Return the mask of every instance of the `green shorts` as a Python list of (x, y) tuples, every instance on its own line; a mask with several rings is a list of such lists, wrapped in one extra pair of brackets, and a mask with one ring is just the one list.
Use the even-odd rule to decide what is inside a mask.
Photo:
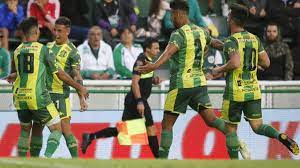
[(33, 121), (42, 125), (45, 125), (52, 120), (56, 118), (59, 114), (59, 113), (55, 107), (53, 103), (52, 103), (47, 106), (43, 108), (36, 110), (17, 110), (19, 120), (21, 123), (22, 124), (28, 124), (32, 122)]
[(60, 116), (61, 119), (70, 118), (71, 116), (70, 97), (66, 96), (63, 94), (50, 93), (51, 100), (52, 100), (55, 105), (55, 106), (59, 112)]
[(262, 118), (261, 103), (261, 99), (257, 100), (248, 101), (244, 102), (240, 102), (232, 101), (224, 99), (223, 101), (222, 108), (222, 119), (223, 119), (227, 122), (234, 124), (238, 124), (240, 122), (242, 113), (243, 111), (246, 120), (255, 120), (260, 119)]
[(189, 106), (194, 110), (198, 112), (204, 109), (207, 109), (212, 107), (208, 94), (207, 90), (207, 86), (200, 86), (202, 87), (186, 88), (182, 88), (174, 89), (168, 92), (164, 108), (164, 110), (169, 112), (176, 113), (185, 113), (187, 109), (187, 106)]

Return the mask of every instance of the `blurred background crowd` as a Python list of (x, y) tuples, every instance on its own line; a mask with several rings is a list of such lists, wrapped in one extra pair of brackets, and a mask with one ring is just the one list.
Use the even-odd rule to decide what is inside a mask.
[[(161, 50), (166, 46), (170, 34), (174, 29), (171, 19), (169, 3), (172, 0), (0, 0), (0, 79), (6, 77), (10, 70), (10, 64), (11, 54), (19, 43), (22, 42), (22, 33), (18, 28), (19, 23), (25, 18), (30, 16), (34, 16), (38, 19), (41, 32), (40, 42), (46, 43), (54, 40), (54, 23), (59, 16), (67, 16), (72, 22), (71, 31), (69, 36), (71, 41), (77, 46), (81, 57), (81, 73), (84, 79), (100, 80), (115, 79), (131, 79), (133, 65), (137, 57), (143, 50), (140, 44), (143, 42), (146, 37), (154, 37), (159, 39)], [(226, 20), (229, 10), (230, 4), (236, 2), (243, 4), (248, 7), (250, 16), (246, 24), (246, 29), (250, 32), (258, 36), (263, 42), (272, 64), (268, 70), (259, 72), (259, 79), (264, 80), (300, 80), (300, 0), (187, 0), (190, 8), (189, 17), (191, 22), (206, 29), (214, 38), (225, 39), (230, 35)], [(210, 71), (213, 67), (224, 63), (222, 52), (209, 48), (206, 51), (204, 61), (206, 75), (207, 79), (212, 79)], [(167, 70), (168, 64), (161, 68)]]

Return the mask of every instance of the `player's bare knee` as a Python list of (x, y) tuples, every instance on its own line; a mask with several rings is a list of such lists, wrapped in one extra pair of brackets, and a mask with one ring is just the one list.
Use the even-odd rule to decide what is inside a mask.
[(237, 126), (239, 125), (230, 123), (225, 123), (225, 128), (226, 126), (227, 133), (236, 133), (237, 131)]
[(262, 120), (250, 120), (249, 122), (251, 127), (254, 133), (255, 132), (257, 134), (259, 129), (262, 124)]
[(62, 132), (64, 136), (68, 136), (72, 134), (71, 126), (70, 122), (70, 118), (65, 118), (61, 120), (61, 124)]
[(147, 127), (147, 132), (148, 136), (155, 136), (156, 134), (156, 129), (154, 125), (150, 126)]
[(201, 109), (203, 110), (199, 110), (198, 114), (200, 115), (205, 122), (207, 126), (212, 127), (213, 127), (213, 123), (217, 118), (215, 115), (215, 114), (212, 109)]

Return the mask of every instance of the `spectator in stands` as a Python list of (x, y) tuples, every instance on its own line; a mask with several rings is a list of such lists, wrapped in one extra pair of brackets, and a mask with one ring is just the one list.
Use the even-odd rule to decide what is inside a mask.
[(265, 49), (269, 56), (271, 63), (270, 67), (261, 73), (260, 78), (263, 80), (292, 80), (293, 78), (293, 59), (288, 45), (282, 41), (280, 33), (280, 30), (277, 24), (271, 23), (267, 25), (265, 36), (266, 35)]
[(134, 63), (139, 55), (139, 54), (143, 52), (143, 50), (141, 46), (136, 44), (134, 44), (134, 40), (133, 33), (130, 29), (126, 28), (121, 32), (121, 41), (115, 48), (113, 52), (114, 58), (114, 63), (116, 70), (116, 71), (120, 76), (121, 79), (128, 79), (132, 77), (132, 71)]
[(293, 50), (292, 52), (294, 65), (294, 78), (292, 79), (296, 80), (300, 80), (300, 38), (298, 38), (297, 41), (297, 45)]
[(41, 33), (41, 37), (45, 38), (52, 39), (54, 34), (54, 24), (56, 20), (60, 15), (60, 4), (59, 0), (29, 0), (27, 10), (27, 15), (28, 17), (32, 16), (37, 18), (38, 20), (40, 31)]
[(86, 0), (72, 0), (72, 2), (71, 4), (69, 0), (60, 0), (61, 8), (61, 12), (60, 10), (61, 16), (64, 16), (69, 17), (72, 23), (71, 31), (69, 37), (75, 39), (82, 41), (86, 39), (88, 32), (89, 29), (88, 28), (90, 25), (88, 18), (88, 14), (89, 8)]
[(18, 0), (5, 0), (5, 3), (0, 4), (0, 32), (1, 32), (3, 37), (2, 37), (1, 41), (2, 43), (2, 47), (8, 50), (8, 38), (15, 35), (18, 25), (23, 21), (24, 17), (23, 7), (19, 4), (18, 5)]
[[(202, 27), (206, 28), (207, 26), (204, 20), (203, 19), (200, 8), (198, 4), (197, 0), (186, 0), (188, 1), (189, 9), (189, 20), (193, 23), (201, 27)], [(168, 35), (174, 30), (174, 26), (171, 20), (171, 14), (170, 10), (168, 10), (165, 15), (164, 20), (163, 18), (164, 23), (164, 27), (165, 31)]]
[(2, 48), (1, 38), (2, 39), (4, 37), (2, 33), (0, 33), (0, 79), (2, 79), (6, 77), (7, 77), (10, 72), (10, 56), (8, 52), (5, 48)]
[(241, 0), (243, 4), (247, 6), (249, 10), (249, 14), (250, 14), (246, 23), (245, 28), (250, 32), (256, 35), (260, 38), (263, 38), (263, 35), (265, 24), (266, 11), (265, 9), (267, 0)]
[(266, 10), (268, 21), (277, 23), (280, 27), (282, 31), (282, 33), (281, 31), (283, 37), (295, 37), (300, 34), (299, 27), (299, 22), (298, 18), (300, 15), (300, 9), (298, 3), (287, 3), (291, 0), (267, 0)]
[(108, 37), (106, 32), (104, 32), (104, 40), (110, 43), (113, 41), (109, 38), (113, 38), (118, 36), (120, 32), (120, 30), (125, 28), (126, 27), (130, 27), (131, 32), (135, 32), (136, 30), (137, 16), (134, 10), (134, 8), (132, 0), (103, 0), (98, 4), (97, 17), (98, 23), (100, 27), (101, 27), (103, 31), (108, 31)]
[(104, 80), (113, 78), (115, 73), (114, 68), (113, 56), (112, 49), (109, 45), (102, 40), (102, 32), (99, 26), (94, 26), (89, 29), (88, 36), (88, 40), (84, 41), (84, 43), (78, 46), (78, 50), (81, 57), (81, 74), (84, 79), (90, 79), (99, 80), (104, 79)]
[(152, 0), (150, 6), (149, 14), (147, 20), (147, 30), (143, 29), (145, 28), (140, 28), (136, 33), (136, 37), (149, 37), (156, 38), (160, 35), (162, 27), (162, 19), (164, 18), (166, 11), (166, 10), (170, 10), (170, 8), (169, 3), (164, 0)]

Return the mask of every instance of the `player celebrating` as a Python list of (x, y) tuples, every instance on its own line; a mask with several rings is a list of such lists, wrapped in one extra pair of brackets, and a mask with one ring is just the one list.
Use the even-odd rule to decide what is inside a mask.
[(213, 74), (226, 73), (226, 85), (223, 99), (224, 97), (222, 108), (222, 117), (226, 122), (226, 128), (228, 132), (226, 136), (226, 144), (228, 153), (232, 159), (238, 159), (238, 150), (240, 146), (236, 132), (238, 124), (240, 121), (242, 112), (243, 112), (247, 121), (249, 121), (252, 130), (257, 134), (277, 139), (290, 150), (293, 154), (297, 155), (299, 152), (299, 148), (296, 142), (290, 138), (285, 134), (279, 132), (269, 125), (263, 124), (261, 108), (261, 93), (257, 78), (257, 68), (261, 66), (264, 70), (269, 67), (270, 61), (258, 37), (244, 30), (244, 24), (248, 16), (248, 8), (238, 4), (233, 4), (228, 19), (231, 31), (231, 36), (226, 41), (224, 47), (224, 53), (227, 64), (213, 69)]
[(185, 113), (188, 105), (198, 112), (201, 117), (203, 118), (207, 125), (216, 128), (224, 133), (226, 133), (224, 121), (216, 117), (212, 109), (207, 90), (207, 84), (203, 70), (203, 60), (205, 47), (209, 44), (215, 48), (220, 49), (223, 47), (223, 43), (210, 37), (205, 30), (191, 23), (188, 18), (188, 14), (189, 8), (186, 1), (176, 0), (170, 3), (172, 11), (172, 20), (177, 30), (172, 33), (168, 45), (156, 63), (143, 66), (139, 66), (138, 70), (142, 72), (147, 72), (155, 70), (168, 60), (170, 59), (171, 67), (170, 71), (171, 75), (170, 80), (170, 88), (167, 97), (164, 109), (164, 115), (162, 123), (161, 143), (160, 146), (159, 154), (161, 158), (167, 158), (172, 141), (173, 136), (172, 129), (175, 122), (179, 115)]
[[(150, 107), (147, 100), (151, 93), (152, 88), (152, 84), (158, 84), (161, 82), (159, 78), (154, 76), (154, 72), (152, 71), (146, 74), (142, 74), (137, 71), (136, 66), (143, 65), (147, 62), (151, 62), (153, 58), (157, 56), (159, 52), (159, 44), (157, 40), (152, 38), (147, 38), (143, 45), (144, 53), (140, 54), (137, 59), (134, 65), (133, 70), (132, 82), (131, 87), (131, 91), (126, 95), (125, 102), (125, 107), (122, 118), (123, 121), (145, 117), (146, 121), (145, 123), (147, 130), (149, 145), (154, 156), (154, 157), (158, 158), (158, 142), (156, 134), (156, 130), (154, 125)], [(82, 136), (83, 140), (81, 146), (83, 153), (85, 153), (89, 145), (94, 139), (101, 138), (114, 137), (118, 135), (118, 131), (115, 127), (113, 128), (109, 127), (94, 133), (86, 134), (85, 132)]]
[[(13, 96), (14, 104), (17, 110), (19, 121), (20, 119), (21, 130), (20, 137), (18, 141), (18, 155), (22, 157), (26, 156), (26, 154), (29, 148), (29, 137), (32, 127), (32, 121), (41, 125), (47, 125), (51, 132), (48, 138), (47, 145), (44, 155), (46, 157), (51, 157), (59, 145), (61, 134), (61, 128), (59, 114), (50, 98), (49, 92), (46, 87), (46, 79), (47, 73), (54, 74), (59, 78), (71, 86), (79, 90), (79, 93), (83, 98), (88, 96), (86, 89), (74, 81), (66, 74), (62, 70), (58, 70), (55, 61), (55, 57), (48, 51), (47, 47), (37, 42), (40, 34), (37, 21), (34, 17), (29, 17), (22, 22), (20, 26), (25, 36), (25, 42), (19, 45), (14, 52), (12, 63), (12, 74), (7, 79), (11, 82), (16, 77), (13, 88)], [(40, 146), (41, 148), (41, 143), (37, 143), (34, 138), (30, 140), (33, 147)], [(30, 149), (30, 153), (34, 153), (34, 149)]]

